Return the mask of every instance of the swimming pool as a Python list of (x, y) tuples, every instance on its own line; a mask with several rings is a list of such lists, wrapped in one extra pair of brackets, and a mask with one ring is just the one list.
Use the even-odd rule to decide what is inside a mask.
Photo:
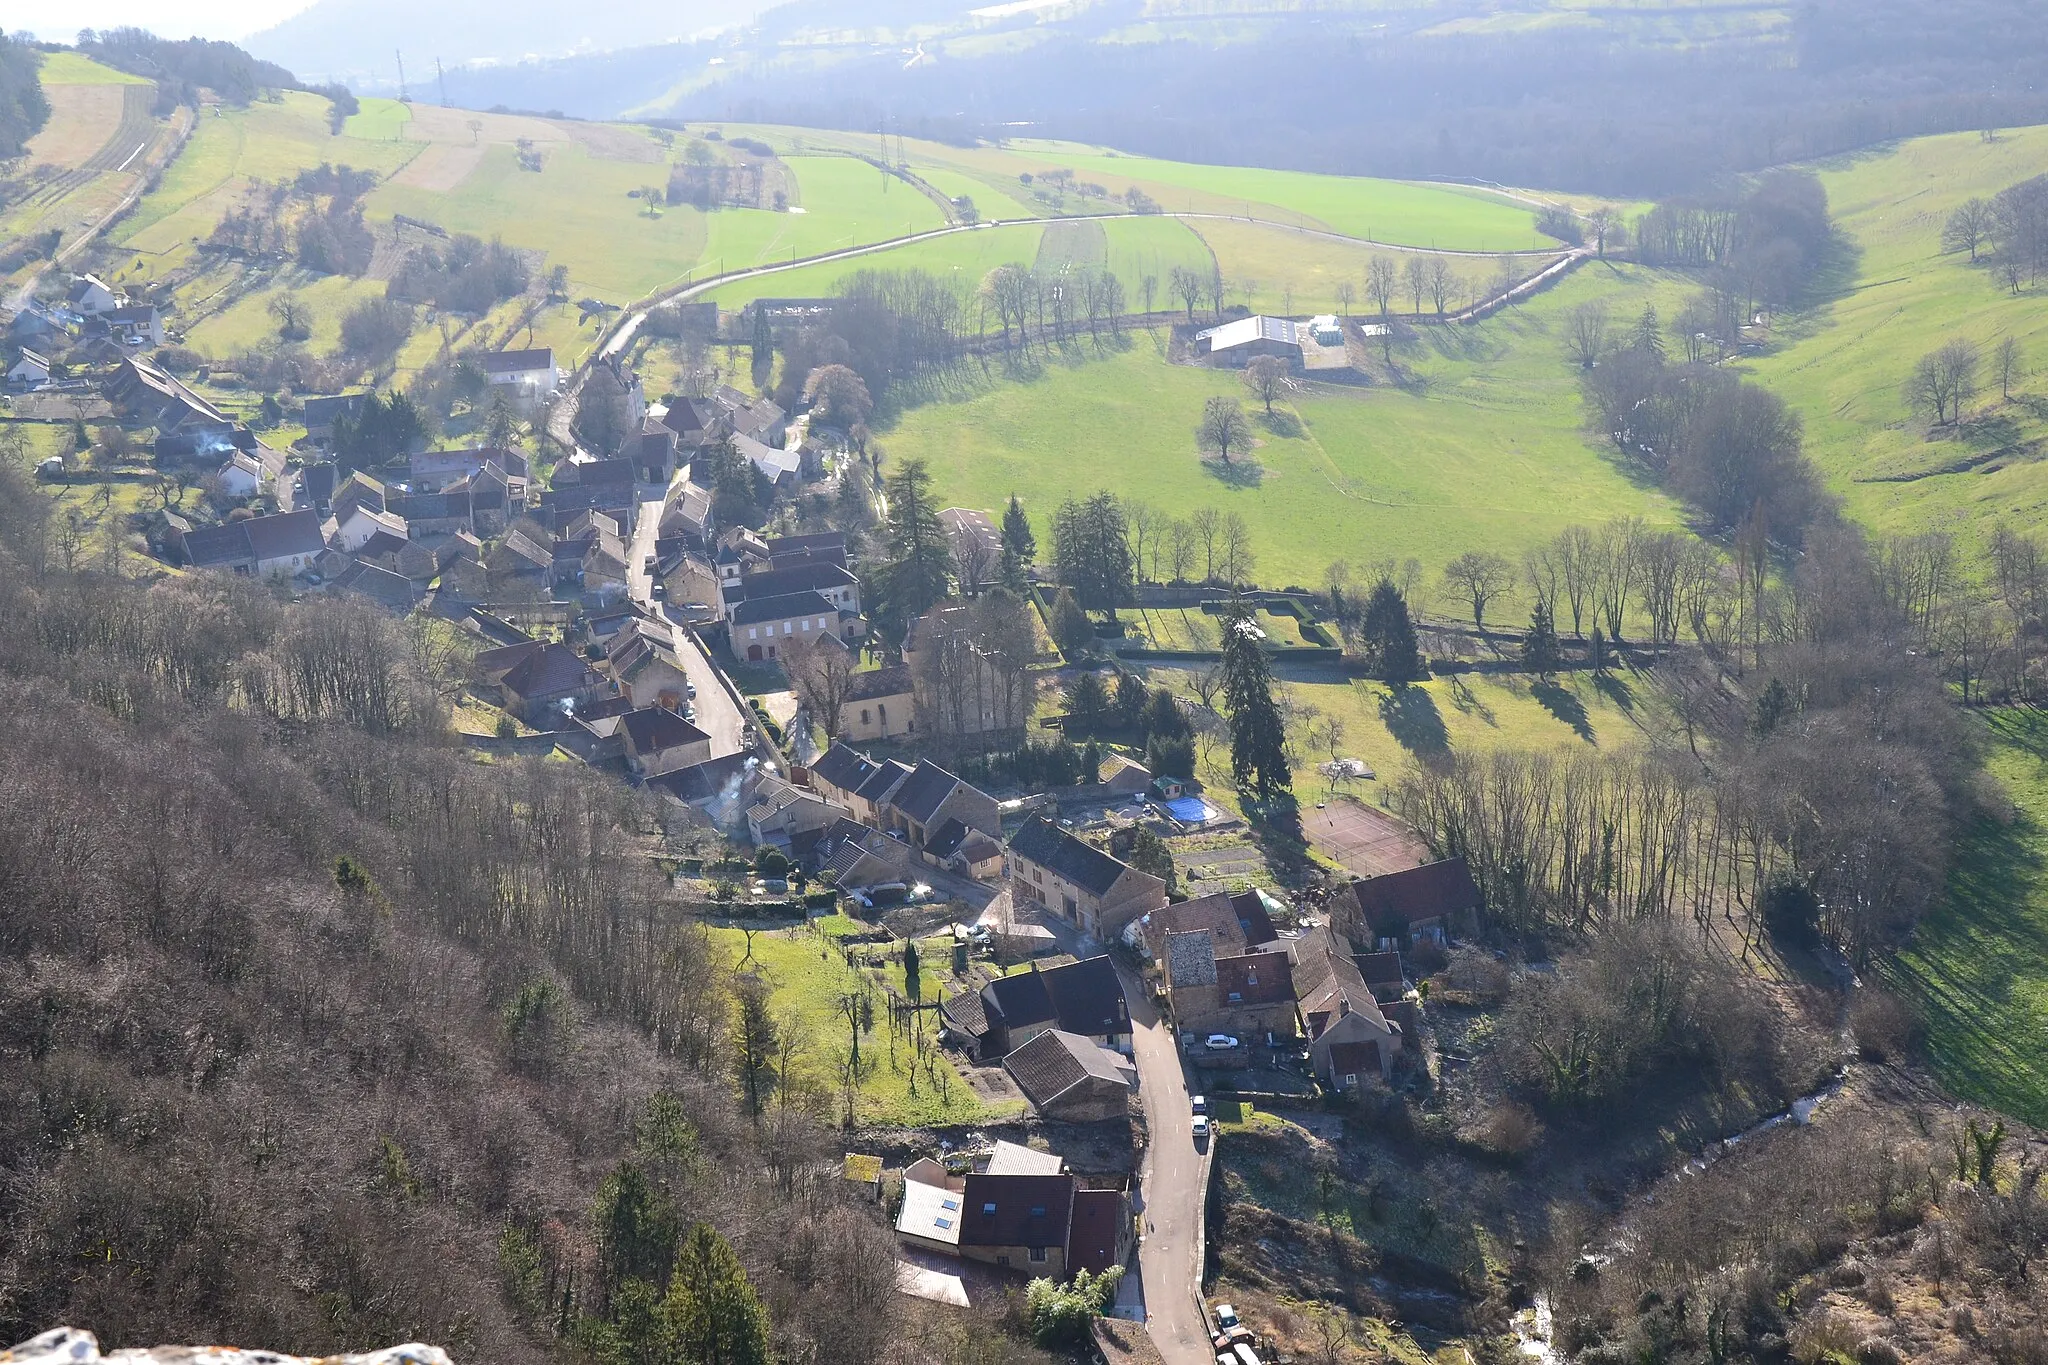
[(1193, 825), (1203, 824), (1221, 817), (1222, 813), (1198, 797), (1184, 796), (1163, 803), (1175, 820), (1182, 824)]

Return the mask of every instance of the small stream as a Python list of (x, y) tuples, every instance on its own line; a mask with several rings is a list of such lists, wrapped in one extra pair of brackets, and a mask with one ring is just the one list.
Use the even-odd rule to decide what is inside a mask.
[[(1846, 1064), (1823, 1086), (1794, 1101), (1787, 1109), (1772, 1115), (1727, 1138), (1714, 1141), (1693, 1158), (1652, 1184), (1639, 1198), (1644, 1202), (1655, 1202), (1659, 1187), (1669, 1182), (1688, 1179), (1699, 1174), (1747, 1140), (1787, 1124), (1809, 1125), (1820, 1105), (1839, 1094), (1849, 1078)], [(1553, 1314), (1547, 1294), (1538, 1291), (1530, 1308), (1513, 1313), (1510, 1324), (1521, 1355), (1538, 1365), (1564, 1365), (1565, 1358), (1553, 1346)], [(1584, 1254), (1598, 1265), (1612, 1259), (1609, 1253), (1590, 1249)]]

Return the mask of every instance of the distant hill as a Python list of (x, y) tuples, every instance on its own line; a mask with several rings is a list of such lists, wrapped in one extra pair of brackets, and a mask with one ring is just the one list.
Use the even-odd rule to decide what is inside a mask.
[(619, 0), (611, 4), (566, 7), (547, 0), (500, 0), (485, 12), (476, 7), (423, 5), (414, 0), (317, 0), (311, 7), (249, 38), (244, 45), (255, 55), (284, 64), (312, 80), (341, 80), (378, 89), (396, 83), (395, 51), (404, 53), (407, 78), (420, 91), (431, 87), (436, 57), (448, 68), (463, 63), (509, 63), (663, 43), (750, 21), (756, 6), (749, 0)]
[(449, 98), (469, 105), (557, 109), (576, 116), (736, 119), (872, 130), (880, 124), (937, 137), (1036, 135), (1078, 139), (1176, 159), (1404, 177), (1464, 177), (1638, 196), (1697, 191), (1728, 175), (1920, 134), (2048, 121), (2048, 93), (2037, 79), (2048, 45), (2035, 0), (1735, 0), (1707, 4), (1662, 0), (1593, 9), (1541, 0), (1504, 12), (1487, 0), (1289, 0), (1223, 9), (1201, 0), (846, 0), (792, 0), (715, 42), (679, 43), (475, 70), (450, 81)]

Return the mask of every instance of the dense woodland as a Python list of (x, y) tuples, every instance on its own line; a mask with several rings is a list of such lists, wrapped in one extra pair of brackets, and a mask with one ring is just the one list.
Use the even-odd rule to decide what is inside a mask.
[(50, 109), (37, 75), (39, 57), (29, 45), (0, 33), (0, 161), (21, 155), (27, 142), (47, 121)]
[(208, 576), (141, 586), (87, 568), (61, 572), (43, 500), (10, 468), (0, 470), (0, 628), (12, 643), (0, 663), (9, 763), (0, 775), (0, 1223), (0, 1336), (16, 1341), (59, 1321), (95, 1330), (108, 1342), (238, 1340), (312, 1354), (420, 1338), (477, 1359), (702, 1360), (706, 1315), (791, 1361), (877, 1361), (889, 1347), (935, 1361), (1028, 1358), (990, 1322), (922, 1319), (894, 1290), (889, 1235), (870, 1207), (846, 1202), (822, 1130), (801, 1105), (746, 1117), (734, 1098), (734, 976), (722, 953), (672, 910), (646, 850), (655, 815), (619, 785), (574, 765), (480, 766), (444, 742), (436, 686), (453, 662), (435, 630), (338, 603), (290, 605), (247, 583)]
[[(1210, 46), (1195, 32), (1171, 42), (1099, 41), (1129, 18), (1121, 7), (1101, 7), (994, 56), (956, 55), (932, 43), (939, 60), (906, 70), (893, 52), (849, 56), (821, 72), (785, 61), (748, 67), (685, 98), (676, 116), (795, 123), (871, 131), (886, 121), (906, 134), (954, 140), (1011, 135), (1018, 128), (1182, 160), (1399, 176), (1448, 176), (1642, 195), (1696, 191), (1726, 174), (1822, 156), (1913, 134), (2026, 124), (2048, 118), (2048, 95), (2034, 78), (2048, 39), (2029, 0), (1981, 0), (1937, 5), (1915, 0), (1821, 0), (1792, 6), (1786, 28), (1747, 27), (1744, 11), (1729, 12), (1729, 28), (1673, 43), (1652, 14), (1610, 6), (1594, 24), (1539, 24), (1481, 32), (1447, 30), (1455, 9), (1374, 7), (1367, 22), (1327, 12), (1268, 16), (1257, 30)], [(456, 99), (477, 107), (554, 108), (604, 118), (673, 88), (677, 75), (724, 51), (708, 43), (641, 48), (537, 64), (450, 72)], [(838, 31), (861, 27), (861, 10), (799, 2), (762, 15), (760, 41), (768, 45), (808, 23)], [(1314, 117), (1304, 117), (1299, 91), (1316, 91)], [(957, 19), (957, 11), (931, 6), (931, 20)]]

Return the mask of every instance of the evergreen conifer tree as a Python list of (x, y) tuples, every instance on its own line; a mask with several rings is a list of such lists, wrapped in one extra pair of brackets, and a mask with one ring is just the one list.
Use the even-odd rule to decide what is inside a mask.
[(1255, 795), (1262, 803), (1291, 792), (1291, 770), (1285, 750), (1285, 726), (1274, 697), (1271, 671), (1255, 632), (1250, 605), (1237, 601), (1224, 614), (1222, 663), (1224, 692), (1231, 736), (1233, 781), (1241, 792)]
[(730, 1244), (708, 1224), (699, 1222), (690, 1230), (677, 1256), (663, 1313), (678, 1351), (678, 1359), (697, 1365), (767, 1365), (770, 1360), (769, 1318)]

